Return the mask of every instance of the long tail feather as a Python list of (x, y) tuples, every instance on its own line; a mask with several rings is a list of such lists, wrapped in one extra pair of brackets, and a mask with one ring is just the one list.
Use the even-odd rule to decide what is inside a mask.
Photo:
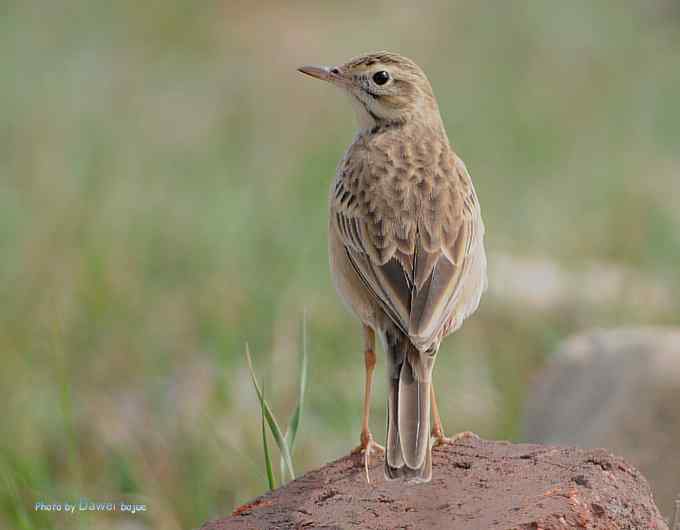
[(408, 338), (401, 335), (390, 349), (389, 356), (392, 365), (389, 374), (388, 420), (385, 468), (386, 478), (393, 479), (401, 477), (421, 481), (429, 481), (431, 477), (430, 414), (430, 390), (431, 374), (434, 357), (417, 351)]

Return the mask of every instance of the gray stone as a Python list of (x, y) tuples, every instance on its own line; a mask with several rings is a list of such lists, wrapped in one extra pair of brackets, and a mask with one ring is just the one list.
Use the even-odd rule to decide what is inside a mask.
[(567, 444), (582, 447), (604, 447), (624, 457), (644, 474), (649, 481), (660, 509), (669, 516), (673, 513), (673, 501), (680, 492), (680, 329), (664, 328), (635, 328), (593, 331), (567, 340), (552, 357), (531, 388), (525, 409), (524, 438), (528, 441), (551, 444)]

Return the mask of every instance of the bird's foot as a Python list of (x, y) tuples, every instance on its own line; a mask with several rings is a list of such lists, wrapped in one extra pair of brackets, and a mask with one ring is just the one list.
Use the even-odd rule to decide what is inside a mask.
[(383, 454), (385, 451), (384, 447), (375, 442), (371, 433), (367, 432), (368, 433), (362, 433), (360, 445), (355, 448), (351, 451), (351, 454), (363, 454), (364, 466), (367, 483), (370, 483), (369, 468), (370, 455), (373, 453), (379, 454)]
[(474, 439), (479, 439), (478, 435), (470, 431), (466, 431), (458, 433), (451, 437), (446, 437), (441, 430), (433, 430), (432, 435), (434, 439), (433, 447), (448, 444), (452, 444), (461, 439), (465, 438), (470, 437)]

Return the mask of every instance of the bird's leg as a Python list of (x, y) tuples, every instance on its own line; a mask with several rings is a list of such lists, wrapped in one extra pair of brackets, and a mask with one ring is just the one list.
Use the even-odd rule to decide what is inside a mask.
[(431, 383), (431, 403), (434, 420), (434, 424), (432, 429), (431, 436), (435, 438), (434, 447), (448, 443), (453, 443), (460, 439), (470, 436), (470, 437), (479, 438), (475, 433), (468, 431), (461, 432), (451, 437), (446, 437), (444, 434), (435, 396), (434, 385)]
[(363, 328), (364, 334), (365, 380), (362, 427), (360, 439), (360, 445), (353, 450), (352, 453), (363, 453), (364, 457), (364, 465), (366, 474), (367, 482), (370, 482), (368, 471), (368, 467), (370, 455), (373, 451), (380, 453), (384, 452), (384, 448), (375, 442), (369, 428), (369, 418), (371, 398), (372, 379), (376, 361), (376, 357), (374, 349), (375, 343), (375, 335), (373, 330), (365, 324)]

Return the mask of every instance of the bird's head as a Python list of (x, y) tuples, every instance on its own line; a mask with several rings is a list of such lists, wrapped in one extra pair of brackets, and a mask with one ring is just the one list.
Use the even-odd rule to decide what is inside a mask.
[(437, 105), (428, 79), (420, 67), (411, 60), (397, 54), (388, 52), (378, 52), (359, 56), (339, 66), (305, 66), (298, 69), (300, 72), (331, 83), (347, 91), (350, 95), (356, 111), (360, 127), (364, 129), (387, 123), (403, 124), (415, 119), (425, 122), (440, 120)]

